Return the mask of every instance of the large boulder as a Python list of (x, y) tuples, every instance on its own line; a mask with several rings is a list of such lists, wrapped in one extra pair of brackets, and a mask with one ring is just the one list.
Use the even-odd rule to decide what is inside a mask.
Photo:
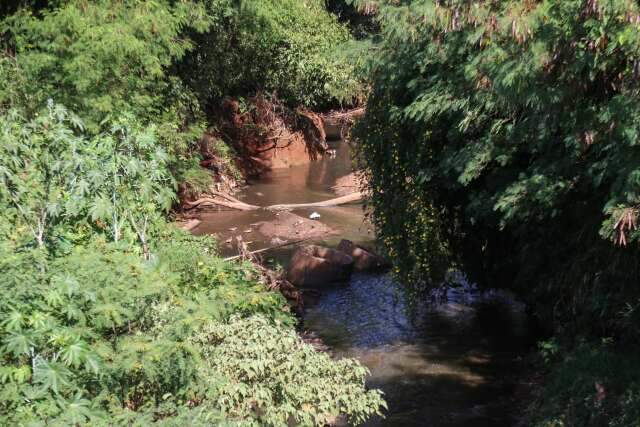
[(372, 272), (381, 271), (389, 268), (390, 264), (383, 258), (375, 253), (355, 244), (348, 240), (342, 239), (338, 246), (337, 250), (346, 254), (353, 258), (354, 262), (353, 268), (357, 271), (362, 272)]
[(292, 257), (288, 268), (287, 275), (288, 280), (296, 286), (305, 287), (317, 287), (324, 286), (331, 283), (344, 282), (348, 281), (352, 272), (353, 266), (353, 258), (343, 252), (315, 245), (308, 245), (297, 248)]

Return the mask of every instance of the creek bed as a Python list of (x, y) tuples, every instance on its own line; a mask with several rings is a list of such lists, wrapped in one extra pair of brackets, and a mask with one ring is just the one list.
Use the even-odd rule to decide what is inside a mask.
[[(517, 414), (516, 390), (523, 375), (523, 358), (532, 347), (533, 333), (523, 307), (511, 295), (495, 291), (481, 292), (468, 285), (449, 290), (445, 303), (434, 304), (426, 303), (410, 304), (404, 290), (386, 274), (354, 274), (349, 282), (324, 289), (307, 306), (304, 316), (304, 327), (322, 338), (337, 357), (355, 357), (371, 370), (367, 386), (383, 389), (389, 408), (385, 419), (372, 419), (367, 426), (441, 426), (496, 427), (512, 425)], [(340, 142), (333, 147), (338, 151), (335, 158), (325, 157), (306, 165), (275, 171), (244, 189), (238, 198), (248, 203), (265, 206), (270, 204), (315, 202), (336, 197), (331, 189), (337, 179), (352, 172), (348, 144)], [(270, 246), (272, 237), (261, 235), (255, 226), (257, 222), (274, 220), (274, 212), (258, 211), (245, 212), (222, 211), (202, 213), (202, 223), (193, 231), (197, 234), (217, 234), (222, 243), (235, 234), (242, 233), (244, 241), (250, 241), (250, 249), (255, 250)], [(321, 214), (320, 221), (336, 230), (336, 234), (317, 239), (312, 242), (335, 247), (341, 238), (345, 238), (360, 244), (371, 244), (374, 237), (359, 204), (338, 207), (296, 210), (296, 214), (307, 218), (313, 210)], [(294, 248), (290, 247), (271, 252), (270, 256), (283, 265)], [(234, 246), (220, 243), (224, 255), (234, 255)]]

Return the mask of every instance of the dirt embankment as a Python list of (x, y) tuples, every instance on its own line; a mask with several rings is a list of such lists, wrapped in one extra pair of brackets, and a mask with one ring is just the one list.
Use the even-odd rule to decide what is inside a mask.
[(300, 108), (293, 110), (276, 101), (269, 100), (264, 95), (258, 95), (243, 102), (234, 98), (227, 98), (210, 113), (216, 123), (201, 138), (199, 142), (198, 153), (202, 158), (200, 165), (210, 176), (214, 182), (207, 183), (206, 174), (199, 177), (195, 174), (185, 178), (185, 182), (181, 183), (178, 193), (182, 209), (201, 197), (224, 194), (231, 195), (249, 178), (257, 178), (269, 171), (309, 163), (327, 152), (326, 136), (323, 119), (319, 114)]
[(264, 95), (257, 95), (244, 103), (232, 98), (226, 99), (220, 106), (216, 114), (219, 121), (217, 136), (235, 150), (237, 166), (245, 177), (258, 177), (269, 170), (305, 164), (323, 154), (327, 148), (322, 118), (318, 114), (302, 109), (293, 110), (275, 101), (268, 100)]
[[(210, 112), (216, 123), (201, 137), (199, 151), (203, 159), (199, 164), (208, 171), (213, 178), (212, 191), (231, 194), (248, 178), (257, 178), (269, 171), (308, 163), (325, 154), (333, 155), (332, 150), (328, 150), (327, 139), (340, 139), (345, 137), (354, 122), (364, 114), (364, 109), (339, 110), (320, 114), (300, 108), (292, 109), (275, 100), (269, 99), (261, 93), (244, 101), (234, 98), (227, 98)], [(183, 185), (179, 192), (180, 200), (185, 202), (193, 201), (209, 192), (197, 186)], [(347, 190), (340, 190), (339, 195), (348, 194)]]
[[(182, 183), (179, 192), (181, 219), (187, 220), (196, 218), (187, 212), (203, 202), (224, 209), (253, 210), (261, 207), (247, 205), (231, 197), (247, 178), (257, 178), (269, 171), (308, 163), (325, 154), (334, 155), (334, 150), (327, 150), (327, 131), (332, 139), (342, 138), (357, 118), (365, 112), (363, 108), (348, 110), (333, 111), (322, 115), (300, 108), (293, 110), (262, 95), (258, 95), (243, 102), (233, 98), (226, 98), (212, 114), (218, 123), (201, 137), (199, 151), (203, 159), (200, 164), (213, 177), (213, 183), (198, 187)], [(362, 187), (360, 178), (354, 173), (338, 180), (334, 189), (338, 195), (353, 198), (345, 202), (360, 200), (357, 194)], [(301, 207), (285, 205), (283, 209)], [(184, 228), (194, 228), (191, 222)], [(339, 197), (338, 204), (344, 203)]]

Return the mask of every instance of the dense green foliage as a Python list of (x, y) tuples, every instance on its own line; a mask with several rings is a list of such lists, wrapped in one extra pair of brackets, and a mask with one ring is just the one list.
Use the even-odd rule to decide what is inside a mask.
[(213, 23), (208, 32), (194, 35), (194, 39), (201, 48), (190, 53), (180, 67), (190, 85), (199, 96), (202, 104), (215, 104), (224, 96), (243, 96), (261, 91), (269, 93), (293, 106), (323, 107), (340, 102), (350, 103), (361, 91), (361, 83), (353, 76), (354, 64), (339, 60), (336, 50), (350, 39), (348, 30), (324, 9), (324, 0), (244, 0), (241, 7), (236, 6), (237, 2), (230, 0), (213, 0), (208, 3)]
[[(376, 78), (367, 118), (360, 128), (364, 164), (370, 174), (376, 222), (391, 255), (419, 281), (442, 264), (457, 263), (479, 283), (530, 290), (556, 317), (605, 314), (600, 331), (619, 330), (613, 323), (628, 301), (634, 305), (639, 268), (636, 231), (633, 224), (637, 215), (639, 110), (635, 54), (640, 47), (640, 34), (634, 22), (640, 8), (625, 1), (590, 2), (564, 1), (482, 3), (461, 1), (440, 2), (414, 1), (402, 6), (386, 6), (380, 11), (385, 27), (383, 53), (376, 62)], [(406, 243), (404, 235), (430, 237), (415, 246)]]
[(326, 0), (325, 2), (328, 10), (335, 14), (340, 22), (346, 23), (354, 37), (358, 40), (363, 40), (375, 37), (379, 34), (380, 30), (379, 22), (376, 18), (377, 8), (376, 4), (372, 2), (359, 2), (351, 0)]
[[(0, 20), (0, 73), (7, 78), (0, 79), (0, 109), (18, 108), (30, 114), (36, 113), (49, 98), (77, 113), (92, 134), (103, 132), (102, 121), (130, 111), (142, 125), (156, 124), (159, 142), (171, 157), (171, 169), (174, 175), (189, 179), (194, 188), (201, 188), (205, 177), (191, 160), (200, 154), (200, 146), (195, 143), (207, 126), (216, 126), (218, 118), (204, 110), (217, 107), (225, 96), (250, 97), (263, 90), (293, 106), (321, 107), (351, 102), (362, 93), (362, 83), (352, 75), (355, 64), (335, 54), (336, 49), (350, 38), (349, 31), (324, 9), (323, 1), (235, 1), (229, 0), (140, 2), (103, 0), (94, 2), (70, 1), (23, 2), (24, 8), (8, 7), (7, 16)], [(227, 162), (231, 154), (222, 149), (216, 151), (217, 156)]]
[[(21, 252), (3, 245), (1, 270), (3, 300), (0, 307), (2, 351), (0, 414), (3, 425), (22, 425), (37, 421), (65, 425), (89, 422), (100, 425), (178, 421), (198, 410), (196, 419), (213, 425), (216, 419), (261, 420), (258, 425), (285, 425), (289, 415), (307, 424), (321, 425), (323, 420), (343, 414), (362, 421), (382, 403), (377, 392), (364, 392), (363, 378), (367, 371), (352, 360), (335, 362), (302, 343), (290, 326), (292, 320), (282, 309), (284, 299), (256, 283), (257, 276), (250, 267), (228, 264), (205, 255), (208, 241), (173, 234), (174, 243), (164, 242), (152, 264), (122, 247), (98, 239), (51, 260), (34, 251)], [(263, 314), (246, 321), (235, 317), (226, 325), (230, 313)]]
[(364, 393), (349, 393), (350, 389), (362, 390), (367, 370), (354, 360), (344, 359), (334, 362), (327, 354), (318, 352), (309, 345), (304, 343), (294, 331), (275, 326), (263, 317), (256, 316), (245, 319), (234, 318), (227, 324), (211, 323), (196, 334), (194, 340), (210, 351), (205, 351), (205, 356), (209, 363), (209, 368), (217, 375), (231, 379), (223, 387), (217, 402), (227, 413), (244, 418), (255, 413), (255, 425), (286, 425), (291, 418), (301, 425), (327, 425), (337, 422), (337, 414), (344, 414), (352, 424), (359, 424), (375, 413), (377, 408), (384, 405), (377, 390)]
[(42, 247), (47, 239), (54, 238), (51, 233), (82, 226), (82, 220), (89, 216), (99, 228), (105, 228), (113, 240), (118, 243), (127, 232), (136, 236), (142, 246), (146, 248), (148, 229), (169, 209), (174, 198), (173, 179), (167, 167), (168, 156), (158, 144), (154, 127), (141, 129), (132, 117), (126, 116), (109, 127), (108, 131), (90, 139), (79, 133), (83, 128), (82, 122), (63, 108), (50, 102), (45, 110), (31, 121), (25, 121), (14, 111), (2, 117), (0, 124), (2, 163), (0, 181), (3, 185), (0, 194), (8, 203), (2, 215), (28, 228), (32, 238)]
[(49, 98), (79, 114), (91, 136), (104, 131), (103, 121), (119, 119), (123, 113), (132, 114), (140, 125), (155, 125), (158, 141), (170, 156), (171, 170), (177, 175), (191, 164), (187, 161), (198, 151), (196, 142), (205, 126), (196, 98), (185, 86), (178, 77), (169, 73), (168, 69), (194, 47), (186, 34), (190, 29), (204, 31), (209, 25), (204, 6), (193, 2), (120, 2), (50, 1), (45, 5), (39, 3), (37, 8), (23, 8), (3, 19), (0, 24), (4, 49), (0, 54), (0, 74), (7, 77), (0, 80), (0, 110), (16, 109), (29, 116), (38, 112)]
[[(96, 130), (105, 117), (125, 111), (133, 111), (140, 119), (179, 123), (185, 109), (176, 99), (176, 92), (180, 92), (180, 81), (165, 74), (167, 68), (194, 46), (183, 36), (188, 27), (203, 30), (208, 27), (203, 8), (192, 2), (175, 2), (171, 5), (162, 2), (104, 1), (92, 2), (75, 1), (63, 2), (64, 7), (44, 9), (36, 17), (28, 8), (4, 19), (2, 31), (6, 34), (10, 65), (19, 68), (20, 81), (14, 82), (19, 94), (10, 97), (5, 93), (0, 94), (0, 102), (36, 111), (50, 98), (80, 114), (89, 129)], [(170, 97), (175, 99), (170, 103), (166, 102)]]
[(562, 349), (554, 342), (545, 343), (545, 347), (555, 350), (548, 357), (551, 368), (542, 391), (542, 396), (531, 408), (528, 420), (530, 425), (538, 427), (589, 426), (603, 426), (618, 427), (637, 426), (640, 422), (640, 358), (637, 348), (623, 348), (612, 346), (606, 339), (599, 343), (582, 341), (577, 344), (575, 348), (569, 351)]
[[(450, 1), (377, 1), (382, 37), (373, 65), (373, 90), (367, 106), (367, 115), (357, 131), (361, 144), (361, 161), (370, 180), (375, 226), (400, 275), (420, 290), (441, 282), (448, 268), (459, 268), (483, 286), (516, 288), (531, 305), (540, 320), (560, 334), (564, 352), (577, 334), (613, 338), (616, 345), (601, 356), (595, 355), (589, 364), (616, 358), (616, 350), (637, 340), (640, 330), (638, 311), (640, 271), (637, 228), (640, 163), (640, 108), (638, 87), (640, 40), (640, 5), (624, 0)], [(637, 380), (629, 378), (612, 386), (629, 369), (627, 365), (595, 370), (583, 379), (569, 360), (557, 369), (570, 369), (567, 375), (552, 374), (560, 386), (549, 386), (554, 414), (572, 408), (551, 425), (598, 425), (599, 409), (571, 398), (572, 387), (587, 387), (595, 393), (593, 382), (601, 382), (613, 402), (627, 389), (634, 409), (615, 404), (608, 406), (610, 420), (632, 417), (618, 425), (637, 424)]]
[[(0, 283), (0, 424), (5, 425), (284, 425), (321, 425), (342, 416), (357, 424), (384, 407), (380, 393), (364, 388), (365, 368), (350, 360), (336, 361), (301, 342), (294, 330), (295, 320), (283, 296), (267, 287), (261, 274), (249, 264), (226, 262), (216, 255), (216, 243), (209, 237), (196, 238), (167, 225), (167, 214), (175, 201), (178, 188), (203, 189), (212, 183), (209, 175), (199, 168), (198, 141), (206, 124), (198, 99), (208, 101), (232, 89), (232, 73), (208, 76), (219, 93), (195, 93), (188, 75), (178, 72), (187, 54), (202, 58), (222, 51), (219, 45), (198, 42), (226, 29), (219, 25), (222, 16), (235, 22), (242, 15), (242, 28), (257, 44), (268, 20), (277, 20), (277, 37), (260, 46), (273, 48), (287, 37), (285, 26), (298, 21), (301, 32), (310, 26), (310, 15), (295, 2), (279, 3), (289, 21), (279, 21), (264, 8), (259, 14), (229, 1), (11, 1), (0, 8)], [(312, 31), (291, 38), (291, 49), (284, 48), (278, 61), (261, 64), (264, 74), (287, 82), (292, 102), (332, 102), (334, 95), (325, 86), (335, 75), (307, 92), (306, 83), (292, 81), (301, 70), (299, 60), (308, 53), (320, 68), (327, 47), (348, 34), (315, 2), (314, 11), (323, 14), (323, 25), (315, 40)], [(251, 64), (249, 44), (222, 52)], [(237, 70), (242, 79), (253, 79), (248, 70)], [(220, 155), (231, 157), (226, 147), (216, 148)], [(272, 61), (273, 50), (260, 60)]]

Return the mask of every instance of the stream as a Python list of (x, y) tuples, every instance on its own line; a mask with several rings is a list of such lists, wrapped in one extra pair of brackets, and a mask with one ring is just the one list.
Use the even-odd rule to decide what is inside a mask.
[[(305, 304), (304, 327), (319, 336), (331, 349), (335, 356), (356, 358), (370, 369), (371, 374), (367, 381), (369, 387), (382, 389), (389, 407), (385, 418), (370, 419), (367, 426), (434, 426), (497, 427), (514, 425), (519, 407), (519, 386), (525, 372), (523, 358), (529, 352), (534, 341), (533, 329), (522, 304), (506, 292), (491, 290), (481, 292), (461, 279), (461, 286), (448, 290), (446, 302), (410, 304), (402, 288), (386, 274), (354, 274), (349, 283), (324, 289), (313, 300)], [(331, 188), (337, 179), (350, 173), (352, 169), (348, 143), (338, 142), (332, 148), (337, 149), (335, 158), (323, 157), (307, 165), (277, 170), (245, 188), (237, 197), (244, 202), (263, 206), (272, 204), (314, 202), (336, 197)], [(252, 251), (270, 246), (272, 239), (259, 233), (254, 224), (273, 220), (275, 213), (263, 211), (220, 211), (201, 213), (201, 223), (193, 233), (218, 235), (223, 255), (234, 255), (234, 244), (224, 244), (235, 234), (241, 233)], [(292, 212), (307, 218), (314, 210), (321, 215), (320, 221), (336, 230), (337, 234), (317, 239), (312, 242), (333, 247), (343, 238), (369, 247), (375, 238), (359, 204), (331, 208), (302, 209)], [(285, 265), (294, 247), (267, 252), (271, 262)]]

